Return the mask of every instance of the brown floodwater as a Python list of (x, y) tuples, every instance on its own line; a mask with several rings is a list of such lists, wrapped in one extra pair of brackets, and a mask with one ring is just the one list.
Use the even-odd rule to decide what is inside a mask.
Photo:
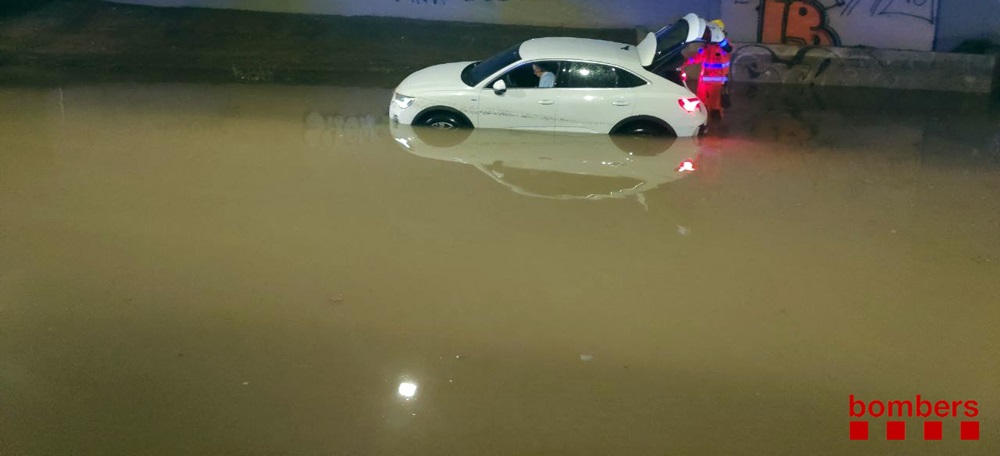
[[(705, 139), (643, 140), (588, 136), (478, 131), (448, 135), (389, 124), (385, 113), (391, 90), (319, 87), (125, 84), (53, 88), (0, 88), (0, 455), (43, 455), (646, 454), (711, 455), (844, 454), (983, 455), (1000, 453), (1000, 122), (988, 106), (893, 101), (881, 110), (843, 103), (842, 96), (796, 102), (749, 95)], [(943, 417), (943, 441), (922, 440), (923, 417), (907, 418), (906, 441), (886, 441), (886, 418), (850, 418), (850, 394), (866, 401), (914, 400), (916, 394), (933, 401), (977, 401), (977, 417)], [(870, 441), (849, 441), (849, 421), (870, 420)], [(959, 421), (980, 421), (980, 441), (959, 440)]]

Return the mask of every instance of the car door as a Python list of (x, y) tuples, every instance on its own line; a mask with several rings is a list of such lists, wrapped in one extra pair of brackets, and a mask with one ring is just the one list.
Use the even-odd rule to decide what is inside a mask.
[[(534, 65), (538, 65), (556, 74), (558, 73), (559, 62), (526, 62), (491, 80), (480, 92), (478, 98), (478, 127), (483, 128), (493, 128), (550, 131), (555, 127), (557, 105), (552, 88), (539, 88), (540, 77), (535, 74)], [(503, 80), (507, 89), (497, 92), (493, 87), (497, 80)]]
[(643, 80), (620, 68), (608, 65), (584, 62), (569, 62), (564, 68), (557, 82), (557, 116), (555, 129), (559, 131), (576, 132), (607, 133), (619, 122), (630, 116), (634, 109), (635, 94), (631, 87), (636, 85), (636, 79), (642, 84), (646, 84)]

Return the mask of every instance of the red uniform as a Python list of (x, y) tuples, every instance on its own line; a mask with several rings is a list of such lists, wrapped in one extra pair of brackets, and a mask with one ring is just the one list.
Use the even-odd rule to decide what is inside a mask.
[(697, 55), (688, 60), (687, 64), (701, 64), (701, 69), (697, 94), (709, 111), (717, 111), (722, 115), (722, 94), (728, 79), (730, 60), (729, 52), (717, 43), (709, 43), (699, 50)]

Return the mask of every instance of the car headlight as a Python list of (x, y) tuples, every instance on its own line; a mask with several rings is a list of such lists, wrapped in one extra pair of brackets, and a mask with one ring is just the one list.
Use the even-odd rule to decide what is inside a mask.
[(393, 102), (401, 109), (405, 109), (412, 105), (415, 99), (416, 98), (403, 95), (398, 93), (394, 93)]

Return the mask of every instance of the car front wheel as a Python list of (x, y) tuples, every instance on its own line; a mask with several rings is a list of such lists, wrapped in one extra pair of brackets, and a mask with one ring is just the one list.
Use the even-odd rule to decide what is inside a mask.
[(421, 124), (433, 128), (447, 130), (462, 128), (466, 128), (464, 124), (458, 117), (453, 114), (447, 113), (433, 113), (422, 120)]

